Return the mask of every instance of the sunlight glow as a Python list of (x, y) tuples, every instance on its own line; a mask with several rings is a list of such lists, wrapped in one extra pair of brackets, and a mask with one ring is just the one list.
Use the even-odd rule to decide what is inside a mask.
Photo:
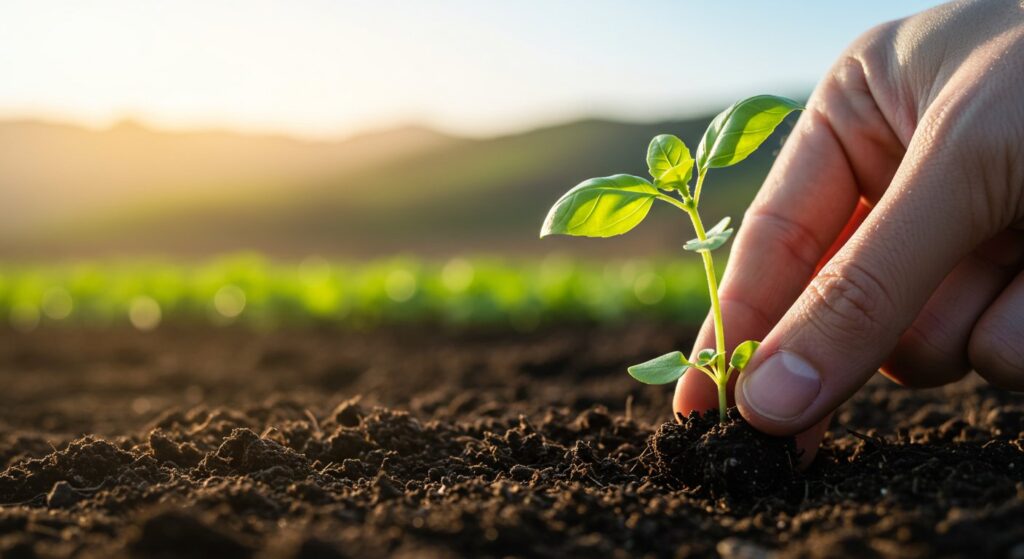
[(791, 3), (745, 2), (692, 3), (651, 0), (630, 3), (570, 1), (553, 3), (536, 0), (502, 3), (451, 0), (423, 3), (388, 0), (369, 2), (315, 0), (301, 3), (266, 0), (247, 2), (137, 2), (118, 0), (72, 3), (49, 0), (15, 0), (5, 3), (0, 26), (0, 118), (45, 117), (104, 126), (129, 116), (167, 128), (211, 127), (280, 131), (310, 136), (342, 135), (409, 122), (421, 122), (459, 133), (490, 134), (593, 115), (647, 120), (702, 111), (729, 99), (764, 90), (796, 94), (805, 93), (849, 41), (874, 24), (916, 11), (932, 3), (919, 0), (897, 3), (870, 0), (855, 4), (804, 1)]

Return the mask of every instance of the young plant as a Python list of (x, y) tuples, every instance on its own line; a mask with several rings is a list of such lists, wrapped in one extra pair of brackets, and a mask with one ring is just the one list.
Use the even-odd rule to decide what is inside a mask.
[[(720, 418), (724, 420), (727, 407), (726, 390), (731, 376), (746, 367), (760, 342), (751, 340), (739, 344), (727, 360), (724, 327), (712, 252), (725, 244), (733, 233), (728, 216), (706, 231), (699, 210), (702, 188), (709, 169), (734, 165), (745, 159), (765, 141), (789, 113), (804, 108), (790, 99), (767, 95), (760, 95), (737, 102), (714, 118), (701, 139), (694, 159), (686, 145), (677, 136), (662, 134), (652, 139), (647, 152), (647, 163), (653, 182), (637, 176), (622, 174), (586, 180), (563, 195), (550, 210), (541, 229), (541, 238), (555, 234), (591, 237), (610, 237), (628, 232), (645, 218), (656, 199), (670, 204), (689, 216), (696, 234), (683, 248), (700, 254), (703, 260), (714, 323), (716, 347), (701, 350), (689, 360), (678, 350), (628, 368), (629, 374), (642, 383), (663, 384), (677, 381), (690, 367), (707, 375), (717, 384)], [(690, 184), (696, 166), (696, 179), (692, 190)]]

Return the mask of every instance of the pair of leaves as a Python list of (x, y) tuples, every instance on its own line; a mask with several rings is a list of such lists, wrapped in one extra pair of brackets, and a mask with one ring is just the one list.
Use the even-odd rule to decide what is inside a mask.
[[(629, 367), (628, 371), (631, 376), (642, 383), (651, 384), (664, 384), (676, 381), (690, 368), (706, 367), (715, 361), (720, 355), (712, 349), (705, 349), (698, 352), (696, 363), (686, 360), (681, 352), (675, 351), (653, 359), (641, 364)], [(738, 345), (734, 350), (730, 359), (730, 367), (741, 371), (746, 368), (760, 344), (756, 341), (748, 340)]]
[(706, 232), (704, 240), (693, 238), (682, 247), (686, 250), (697, 252), (702, 251), (713, 251), (725, 244), (733, 233), (733, 229), (728, 227), (731, 220), (728, 216), (719, 221), (716, 225)]
[[(693, 160), (685, 144), (675, 136), (661, 135), (654, 138), (648, 149), (647, 161), (654, 183), (632, 175), (617, 175), (584, 181), (562, 196), (549, 211), (541, 230), (541, 237), (556, 234), (593, 237), (608, 237), (628, 232), (645, 218), (655, 198), (659, 195), (658, 188), (686, 190), (693, 171)], [(697, 151), (696, 164), (701, 174), (710, 168), (725, 167), (742, 161), (760, 145), (790, 112), (803, 108), (794, 101), (781, 97), (762, 95), (740, 101), (715, 117), (702, 139)], [(725, 225), (713, 239), (709, 230), (707, 240), (698, 245), (687, 244), (691, 250), (712, 250), (723, 245), (731, 233)]]
[(661, 134), (652, 139), (649, 145), (646, 159), (650, 173), (658, 188), (665, 190), (675, 189), (684, 192), (688, 191), (688, 184), (692, 176), (694, 161), (687, 146), (676, 136), (668, 134)]

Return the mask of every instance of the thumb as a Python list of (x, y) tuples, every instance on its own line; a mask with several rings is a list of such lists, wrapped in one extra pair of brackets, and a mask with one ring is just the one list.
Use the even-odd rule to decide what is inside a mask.
[(980, 207), (965, 184), (951, 183), (953, 177), (963, 176), (963, 168), (950, 172), (954, 162), (931, 142), (926, 153), (912, 140), (906, 155), (889, 188), (852, 237), (820, 271), (765, 339), (747, 370), (738, 377), (735, 400), (745, 418), (758, 429), (776, 435), (796, 434), (819, 422), (855, 392), (873, 375), (946, 275), (981, 239), (985, 232), (971, 232), (970, 223), (985, 223), (980, 217), (966, 215), (967, 209)]

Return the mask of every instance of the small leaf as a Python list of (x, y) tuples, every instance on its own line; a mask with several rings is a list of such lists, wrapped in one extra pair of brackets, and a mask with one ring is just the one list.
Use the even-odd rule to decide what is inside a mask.
[(753, 340), (747, 340), (737, 346), (734, 350), (730, 359), (730, 365), (734, 368), (741, 371), (746, 368), (760, 344), (760, 342)]
[(716, 359), (717, 355), (714, 349), (708, 348), (700, 351), (697, 355), (697, 359), (696, 364), (700, 366), (705, 366), (711, 363)]
[(625, 233), (641, 222), (646, 216), (654, 200), (660, 193), (647, 179), (625, 174), (590, 179), (581, 183), (562, 196), (549, 211), (541, 230), (541, 238), (554, 234), (593, 237), (608, 237)]
[(731, 222), (731, 217), (726, 216), (713, 226), (711, 229), (707, 230), (706, 235), (710, 237), (711, 236), (720, 234), (724, 232)]
[(726, 167), (738, 163), (747, 157), (765, 141), (790, 112), (804, 109), (798, 102), (782, 97), (767, 95), (760, 95), (737, 102), (714, 118), (705, 133), (697, 149), (697, 166), (702, 171), (712, 168)]
[(684, 245), (683, 249), (697, 252), (702, 250), (713, 251), (725, 244), (733, 233), (733, 229), (727, 228), (731, 220), (729, 217), (725, 217), (714, 226), (706, 232), (706, 237), (704, 240), (696, 239), (692, 239)]
[(665, 190), (674, 189), (685, 190), (693, 172), (693, 159), (688, 148), (677, 136), (666, 134), (654, 137), (648, 147), (647, 160), (650, 173), (658, 187)]
[(672, 382), (681, 377), (690, 366), (683, 357), (682, 352), (676, 351), (661, 356), (640, 364), (629, 367), (628, 371), (631, 376), (642, 383), (651, 384), (664, 384)]

